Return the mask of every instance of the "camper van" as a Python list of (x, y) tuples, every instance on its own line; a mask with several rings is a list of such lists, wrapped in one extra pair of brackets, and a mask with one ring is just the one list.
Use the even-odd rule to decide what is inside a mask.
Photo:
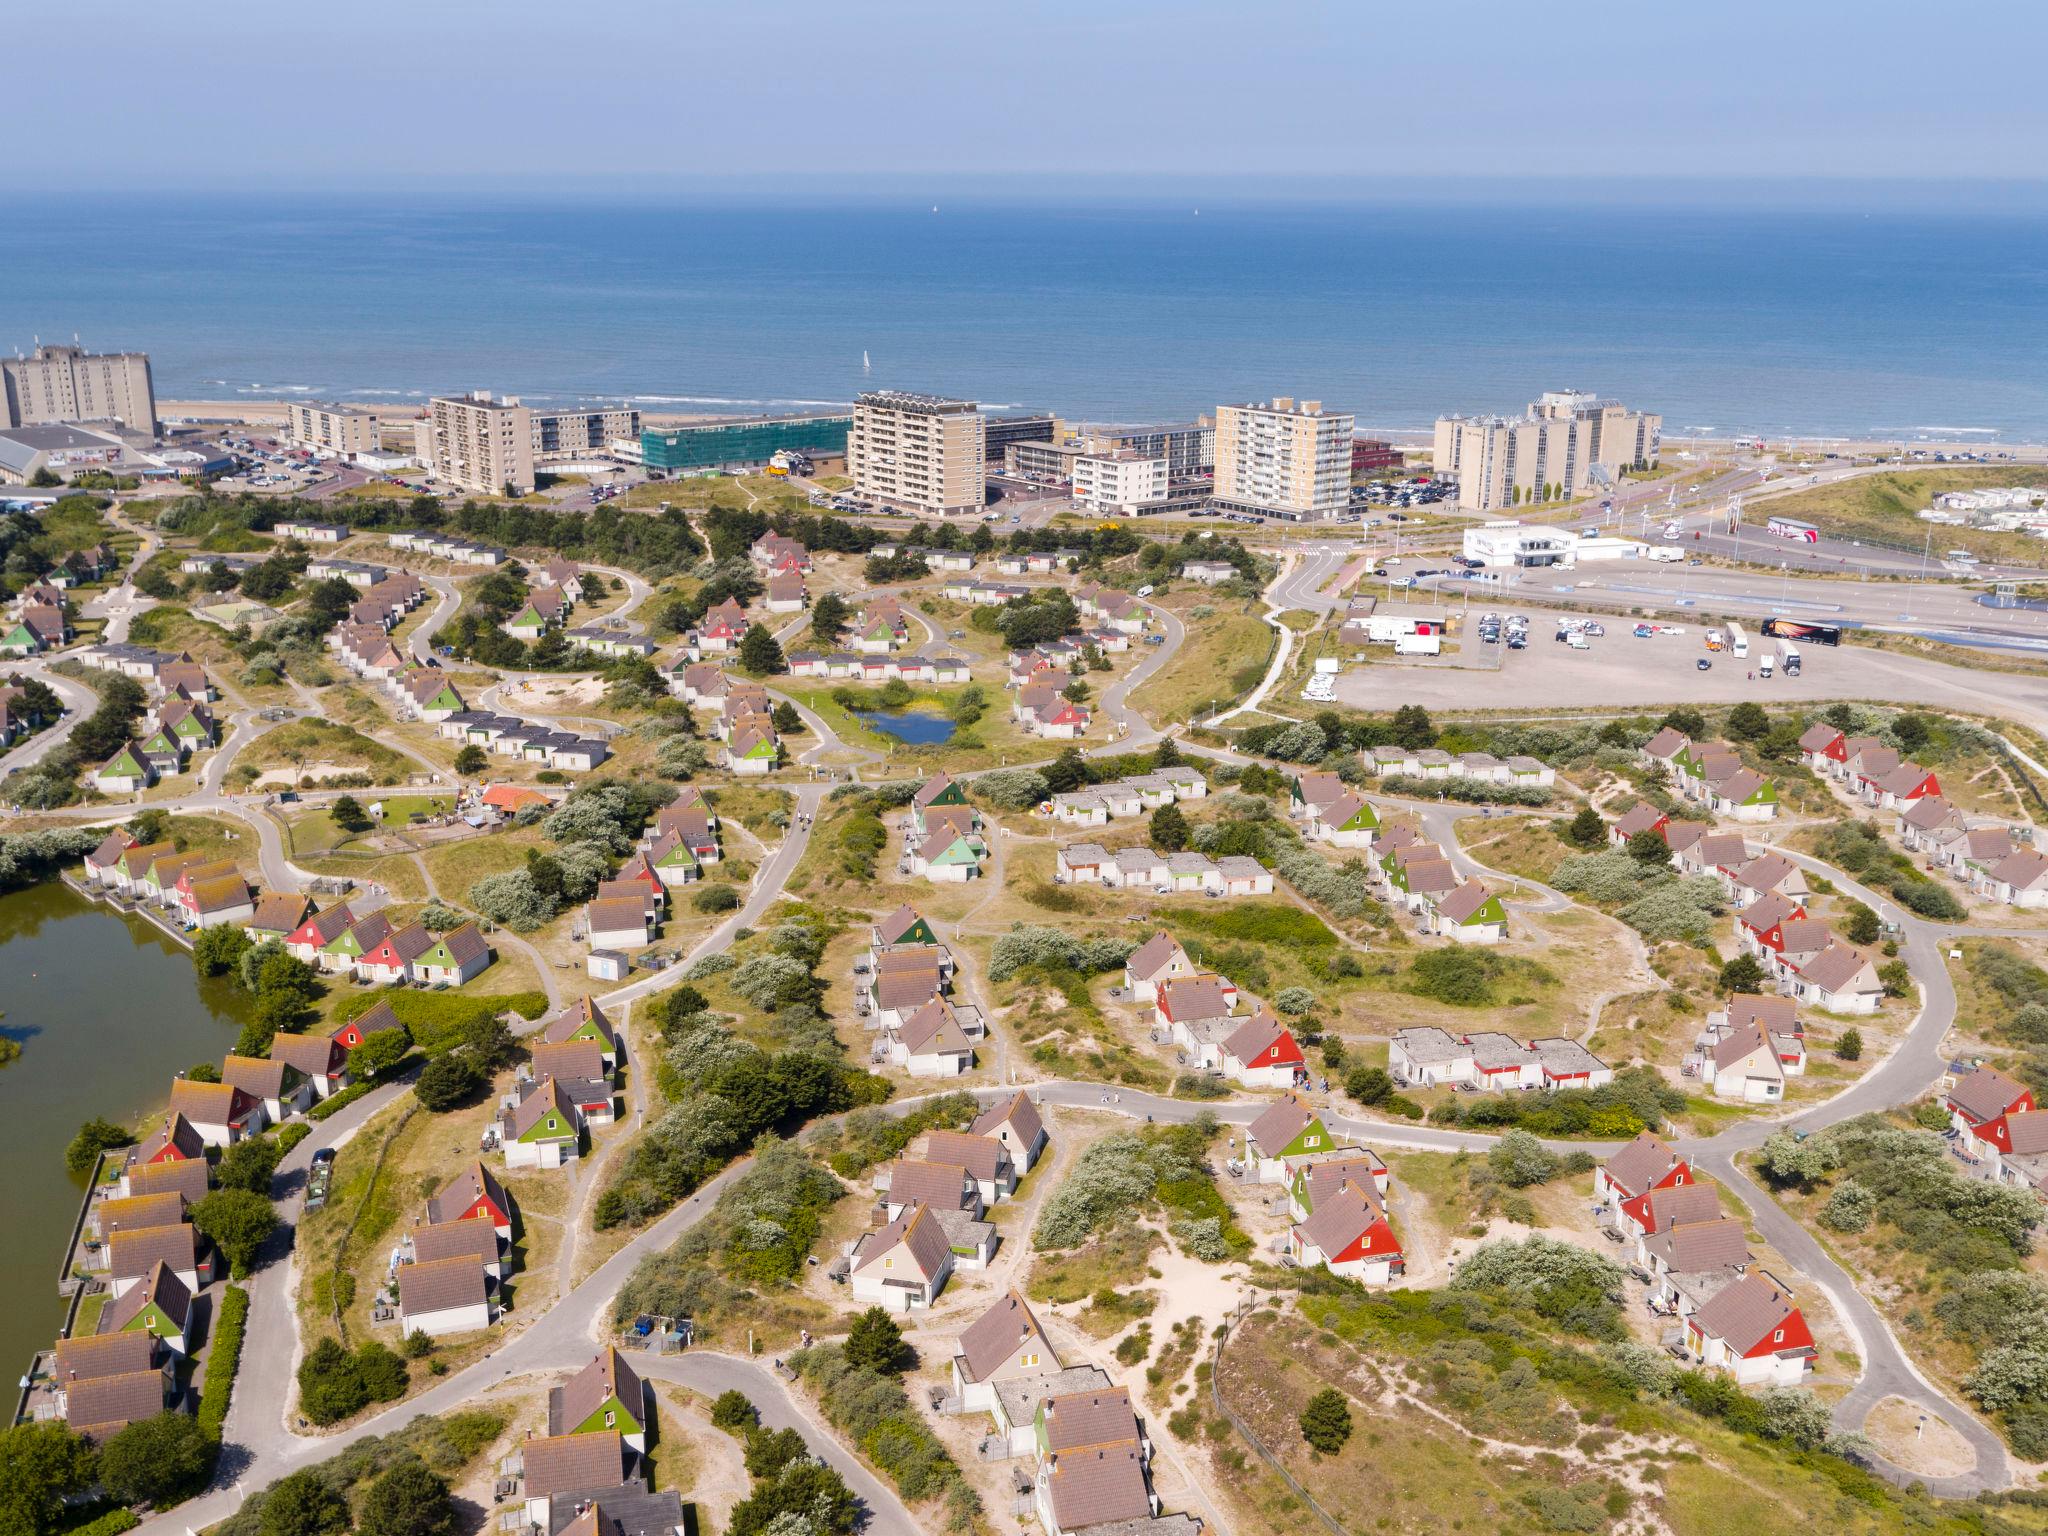
[(1711, 652), (1720, 652), (1726, 648), (1726, 637), (1723, 631), (1718, 628), (1709, 628), (1705, 635), (1705, 648)]

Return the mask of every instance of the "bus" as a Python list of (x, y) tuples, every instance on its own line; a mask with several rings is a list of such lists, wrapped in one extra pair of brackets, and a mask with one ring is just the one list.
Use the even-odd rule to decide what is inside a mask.
[(1813, 524), (1782, 516), (1771, 516), (1766, 523), (1766, 533), (1797, 542), (1816, 544), (1820, 541), (1820, 530)]
[(1840, 644), (1842, 631), (1839, 626), (1809, 623), (1778, 618), (1769, 618), (1762, 622), (1762, 633), (1769, 637), (1836, 647)]

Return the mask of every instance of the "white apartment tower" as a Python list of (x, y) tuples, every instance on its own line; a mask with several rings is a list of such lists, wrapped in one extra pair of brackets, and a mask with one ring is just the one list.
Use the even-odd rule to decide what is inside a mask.
[(146, 353), (93, 354), (77, 346), (37, 345), (31, 357), (0, 358), (0, 428), (79, 422), (117, 422), (132, 431), (155, 437), (157, 422), (150, 361)]
[(352, 463), (359, 454), (379, 452), (383, 418), (373, 409), (334, 403), (296, 401), (288, 403), (287, 441), (296, 447), (331, 452)]
[(1656, 462), (1661, 447), (1661, 415), (1631, 411), (1618, 402), (1575, 391), (1552, 391), (1531, 404), (1521, 418), (1448, 416), (1438, 420), (1435, 431), (1434, 468), (1458, 481), (1457, 505), (1470, 510), (1493, 511), (1577, 497), (1612, 485), (1624, 470)]
[(1354, 416), (1324, 411), (1320, 402), (1278, 397), (1268, 403), (1218, 406), (1215, 427), (1214, 503), (1223, 509), (1255, 512), (1292, 521), (1332, 520), (1348, 511)]
[(845, 457), (855, 497), (914, 512), (938, 515), (981, 512), (986, 500), (985, 419), (974, 402), (899, 391), (872, 391), (857, 396)]
[(465, 396), (435, 397), (419, 433), (420, 457), (435, 478), (475, 493), (527, 495), (535, 489), (533, 412), (515, 397), (494, 398), (490, 393), (478, 391)]

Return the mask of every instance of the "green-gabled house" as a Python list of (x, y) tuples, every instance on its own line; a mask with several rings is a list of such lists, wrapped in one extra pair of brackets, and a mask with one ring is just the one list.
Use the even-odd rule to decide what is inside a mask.
[(1507, 933), (1507, 915), (1500, 899), (1478, 881), (1469, 881), (1435, 901), (1426, 919), (1426, 925), (1430, 930), (1464, 943), (1493, 944), (1503, 940)]
[(911, 872), (936, 882), (962, 883), (978, 876), (983, 849), (977, 842), (963, 835), (941, 830), (911, 850)]
[(1261, 1183), (1277, 1183), (1285, 1181), (1284, 1159), (1332, 1149), (1335, 1143), (1317, 1113), (1297, 1094), (1290, 1092), (1261, 1113), (1246, 1129), (1246, 1162), (1255, 1168)]
[(525, 1097), (514, 1107), (502, 1112), (498, 1123), (499, 1137), (508, 1167), (556, 1168), (580, 1155), (581, 1121), (578, 1111), (558, 1082), (552, 1077), (524, 1085)]
[(871, 952), (896, 945), (935, 945), (940, 942), (928, 921), (906, 902), (871, 927)]
[(353, 972), (357, 963), (384, 941), (393, 931), (388, 916), (378, 911), (349, 926), (327, 943), (321, 950), (319, 969), (332, 972)]
[(166, 729), (159, 728), (142, 739), (138, 745), (139, 754), (161, 775), (177, 775), (183, 773), (187, 755), (186, 745)]
[(658, 836), (650, 846), (648, 863), (665, 887), (695, 881), (701, 877), (701, 861), (690, 845), (677, 832), (668, 832)]
[(186, 1336), (190, 1321), (192, 1294), (183, 1282), (160, 1258), (144, 1279), (108, 1303), (108, 1314), (102, 1324), (101, 1332), (147, 1332), (165, 1343), (170, 1350), (181, 1356), (187, 1353)]
[(132, 793), (145, 788), (156, 781), (156, 773), (140, 752), (138, 744), (128, 743), (94, 774), (94, 787), (104, 793)]
[(919, 811), (935, 806), (967, 806), (969, 802), (961, 785), (946, 772), (942, 771), (929, 778), (913, 796), (913, 808)]
[(651, 1415), (646, 1386), (616, 1348), (608, 1347), (573, 1377), (550, 1389), (548, 1403), (548, 1434), (551, 1438), (567, 1435), (617, 1433), (627, 1446), (644, 1454), (647, 1444), (646, 1428)]

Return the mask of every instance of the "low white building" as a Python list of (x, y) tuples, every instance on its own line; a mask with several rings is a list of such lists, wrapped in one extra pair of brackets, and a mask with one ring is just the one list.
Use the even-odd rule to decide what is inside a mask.
[(417, 1332), (433, 1337), (478, 1330), (490, 1326), (494, 1318), (485, 1269), (472, 1257), (454, 1257), (435, 1261), (401, 1265), (398, 1276), (399, 1306), (398, 1326), (401, 1339)]

